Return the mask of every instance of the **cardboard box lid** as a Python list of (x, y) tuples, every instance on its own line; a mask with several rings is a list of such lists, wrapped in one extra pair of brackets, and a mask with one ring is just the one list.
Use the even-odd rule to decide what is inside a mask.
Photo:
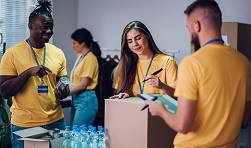
[[(167, 110), (172, 113), (176, 113), (178, 104), (177, 100), (176, 100), (168, 95), (160, 94), (147, 94), (150, 95), (156, 96), (159, 98), (155, 101), (162, 101), (164, 104)], [(110, 101), (114, 102), (127, 103), (138, 104), (142, 105), (143, 108), (144, 104), (144, 100), (139, 97), (129, 97), (131, 98), (123, 99), (105, 99), (105, 102), (112, 102)]]
[(136, 104), (140, 104), (144, 105), (144, 101), (138, 97), (129, 97), (131, 98), (121, 99), (105, 99), (105, 101), (109, 101), (120, 102), (131, 103)]
[(21, 130), (14, 132), (13, 133), (19, 136), (24, 138), (25, 137), (29, 137), (39, 134), (43, 134), (48, 133), (48, 130), (41, 127), (32, 127), (34, 128), (30, 128), (22, 130)]
[(48, 130), (41, 127), (32, 127), (34, 128), (30, 128), (22, 130), (21, 130), (14, 132), (13, 133), (21, 137), (24, 137), (19, 139), (19, 140), (23, 140), (36, 141), (49, 141), (45, 139), (36, 139), (48, 133)]

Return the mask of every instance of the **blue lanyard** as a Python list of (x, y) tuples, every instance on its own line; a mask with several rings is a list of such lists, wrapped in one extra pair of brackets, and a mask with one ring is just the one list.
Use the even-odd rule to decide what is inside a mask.
[[(138, 80), (138, 84), (140, 89), (140, 93), (143, 94), (144, 92), (145, 81), (141, 84), (143, 85), (141, 85), (138, 73), (137, 74)], [(153, 53), (152, 57), (149, 64), (144, 78), (148, 75), (149, 70), (152, 64), (153, 58), (154, 60), (155, 53)]]
[(76, 67), (77, 67), (84, 58), (90, 51), (89, 49), (85, 54), (81, 56), (75, 65), (72, 70), (72, 76), (71, 74), (72, 82), (73, 84), (74, 82), (74, 75)]
[(225, 42), (221, 39), (223, 38), (216, 38), (212, 39), (206, 42), (203, 46), (207, 46), (205, 45), (215, 42), (220, 42), (224, 43)]
[[(30, 49), (32, 53), (37, 65), (39, 66), (40, 65), (36, 56), (34, 49), (33, 50), (32, 46), (30, 42), (30, 40), (28, 37), (27, 41), (30, 47)], [(44, 54), (43, 58), (42, 62), (43, 60), (42, 65), (44, 66), (45, 65), (46, 57), (46, 45), (44, 45)], [(41, 78), (42, 86), (44, 84), (44, 80), (43, 77)]]
[[(30, 39), (27, 39), (27, 41), (30, 47), (30, 49), (32, 53), (37, 65), (39, 66), (40, 65), (36, 56), (35, 52), (32, 47), (30, 41)], [(46, 57), (46, 47), (44, 44), (44, 54), (43, 61), (42, 65), (44, 66), (45, 65)]]

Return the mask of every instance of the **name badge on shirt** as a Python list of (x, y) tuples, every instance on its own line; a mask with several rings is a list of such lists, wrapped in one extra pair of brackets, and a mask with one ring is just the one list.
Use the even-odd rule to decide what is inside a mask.
[(46, 85), (41, 85), (37, 86), (38, 93), (48, 93), (48, 86)]

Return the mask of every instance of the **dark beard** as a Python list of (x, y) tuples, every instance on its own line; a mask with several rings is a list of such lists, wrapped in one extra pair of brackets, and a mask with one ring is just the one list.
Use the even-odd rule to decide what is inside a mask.
[(191, 44), (193, 44), (194, 48), (194, 52), (200, 49), (201, 47), (199, 41), (199, 39), (197, 35), (194, 34), (192, 35)]

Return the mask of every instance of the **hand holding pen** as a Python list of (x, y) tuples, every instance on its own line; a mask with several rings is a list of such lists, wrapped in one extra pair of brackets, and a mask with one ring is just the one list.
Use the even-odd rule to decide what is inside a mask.
[[(142, 111), (146, 109), (146, 107), (147, 109), (149, 105), (147, 104), (145, 104), (141, 110)], [(157, 99), (156, 95), (153, 99), (152, 99), (148, 101), (153, 101), (157, 100)]]
[[(146, 100), (153, 101), (157, 100), (157, 96), (153, 96), (146, 94), (138, 94), (137, 96), (143, 100)], [(142, 111), (146, 109), (149, 105), (146, 104), (146, 106), (145, 104), (141, 110)]]
[(148, 83), (153, 87), (160, 89), (161, 89), (162, 86), (163, 88), (163, 84), (160, 80), (158, 76), (154, 76), (156, 75), (163, 70), (162, 69), (162, 68), (158, 70), (152, 74), (147, 76), (144, 81), (148, 81), (146, 82)]
[(167, 111), (163, 103), (164, 102), (158, 101), (159, 102), (155, 101), (151, 101), (147, 100), (145, 101), (145, 105), (148, 105), (149, 111), (152, 116), (160, 116), (160, 117), (164, 115)]
[[(163, 70), (161, 67), (160, 69), (151, 74), (152, 75), (156, 76), (154, 75), (156, 75)], [(146, 77), (142, 82), (144, 82), (150, 79)]]

